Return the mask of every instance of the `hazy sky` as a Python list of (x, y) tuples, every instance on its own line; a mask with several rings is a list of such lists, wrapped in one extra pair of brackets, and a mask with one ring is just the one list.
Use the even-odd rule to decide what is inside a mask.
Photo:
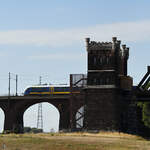
[[(8, 93), (8, 72), (11, 72), (11, 93), (14, 94), (15, 80), (15, 74), (18, 74), (19, 78), (18, 82), (19, 86), (18, 92), (23, 94), (25, 87), (40, 83), (39, 82), (39, 76), (42, 76), (42, 83), (69, 83), (69, 74), (74, 73), (86, 73), (87, 69), (85, 43), (84, 39), (89, 36), (91, 40), (102, 41), (111, 41), (113, 36), (117, 36), (119, 40), (122, 40), (122, 44), (127, 44), (130, 48), (129, 71), (129, 75), (134, 78), (134, 84), (137, 84), (146, 71), (146, 66), (149, 65), (150, 45), (150, 1), (144, 0), (133, 0), (135, 1), (127, 0), (123, 1), (119, 0), (94, 0), (90, 1), (84, 0), (54, 0), (56, 1), (48, 0), (4, 0), (6, 1), (0, 0), (0, 62), (1, 66), (0, 79), (0, 83), (1, 87), (0, 92), (1, 95)], [(47, 104), (43, 104), (43, 110), (50, 114), (42, 117), (48, 117), (55, 121), (44, 122), (44, 126), (45, 132), (52, 128), (58, 129), (58, 119), (59, 113), (55, 108)], [(33, 124), (32, 118), (35, 118), (34, 123), (36, 127), (37, 109), (36, 111), (37, 106), (34, 106), (27, 111), (24, 118), (25, 125)], [(0, 113), (0, 131), (3, 127), (3, 113)]]

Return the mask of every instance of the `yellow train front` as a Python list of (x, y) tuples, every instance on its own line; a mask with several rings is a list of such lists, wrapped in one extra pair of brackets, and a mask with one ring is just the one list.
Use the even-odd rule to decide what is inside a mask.
[(40, 96), (45, 95), (47, 95), (58, 94), (56, 95), (61, 94), (70, 94), (70, 90), (69, 86), (45, 86), (47, 87), (41, 86), (32, 86), (34, 87), (30, 87), (25, 90), (24, 94), (25, 96), (30, 95), (42, 95)]

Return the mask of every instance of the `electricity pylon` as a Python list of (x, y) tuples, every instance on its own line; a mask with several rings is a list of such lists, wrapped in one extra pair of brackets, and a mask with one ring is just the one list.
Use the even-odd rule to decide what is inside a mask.
[[(42, 103), (39, 103), (38, 106), (38, 110), (37, 123), (37, 129), (42, 129), (43, 131), (43, 122), (42, 109)], [(41, 75), (39, 79), (39, 83), (41, 86)]]
[(37, 129), (42, 129), (43, 131), (43, 122), (42, 109), (42, 103), (39, 103), (38, 106), (38, 111), (37, 124)]

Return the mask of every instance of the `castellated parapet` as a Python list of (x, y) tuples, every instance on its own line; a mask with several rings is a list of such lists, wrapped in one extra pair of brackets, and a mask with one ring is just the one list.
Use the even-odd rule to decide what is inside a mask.
[[(129, 48), (124, 45), (120, 46), (122, 42), (116, 39), (118, 38), (114, 37), (112, 39), (112, 42), (100, 42), (90, 41), (90, 38), (86, 38), (86, 47), (88, 54), (88, 85), (110, 85), (112, 86), (113, 84), (113, 87), (120, 86), (120, 85), (122, 81), (119, 82), (120, 78), (122, 79), (120, 80), (124, 79), (127, 81), (125, 78), (129, 78), (127, 75), (127, 63), (129, 56)], [(129, 84), (132, 84), (132, 82), (130, 79)]]
[(112, 40), (112, 42), (100, 42), (90, 41), (90, 38), (86, 38), (86, 44), (87, 52), (90, 53), (96, 53), (96, 51), (105, 51), (105, 53), (109, 53), (109, 55), (112, 54), (112, 55), (115, 54), (115, 51), (118, 51), (118, 56), (122, 57), (120, 58), (124, 58), (128, 59), (129, 55), (129, 48), (125, 46), (127, 45), (122, 45), (122, 49), (120, 46), (121, 42), (119, 39), (118, 41), (116, 37), (113, 37)]

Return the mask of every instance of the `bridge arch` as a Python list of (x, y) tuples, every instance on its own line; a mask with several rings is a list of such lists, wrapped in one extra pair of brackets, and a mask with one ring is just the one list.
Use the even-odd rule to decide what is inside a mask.
[[(43, 110), (42, 108), (43, 122), (43, 126), (44, 132), (50, 132), (52, 128), (53, 129), (55, 130), (53, 131), (58, 131), (59, 129), (59, 125), (60, 113), (57, 107), (53, 105), (49, 102), (42, 102), (42, 106)], [(25, 110), (23, 115), (24, 127), (37, 127), (37, 123), (38, 109), (38, 103), (31, 105)]]
[(6, 113), (5, 130), (11, 130), (9, 131), (17, 133), (21, 133), (23, 132), (24, 124), (23, 118), (24, 114), (25, 111), (31, 106), (35, 104), (43, 102), (47, 102), (51, 104), (56, 107), (59, 112), (60, 115), (59, 120), (59, 130), (68, 129), (69, 129), (70, 125), (70, 121), (69, 106), (69, 102), (67, 98), (63, 98), (43, 97), (36, 97), (32, 96), (30, 97), (24, 97), (24, 99), (20, 100), (18, 100), (14, 101), (11, 105), (11, 109), (8, 109), (8, 112)]
[(0, 109), (0, 132), (1, 134), (4, 130), (4, 126), (5, 114), (3, 109), (1, 107)]

